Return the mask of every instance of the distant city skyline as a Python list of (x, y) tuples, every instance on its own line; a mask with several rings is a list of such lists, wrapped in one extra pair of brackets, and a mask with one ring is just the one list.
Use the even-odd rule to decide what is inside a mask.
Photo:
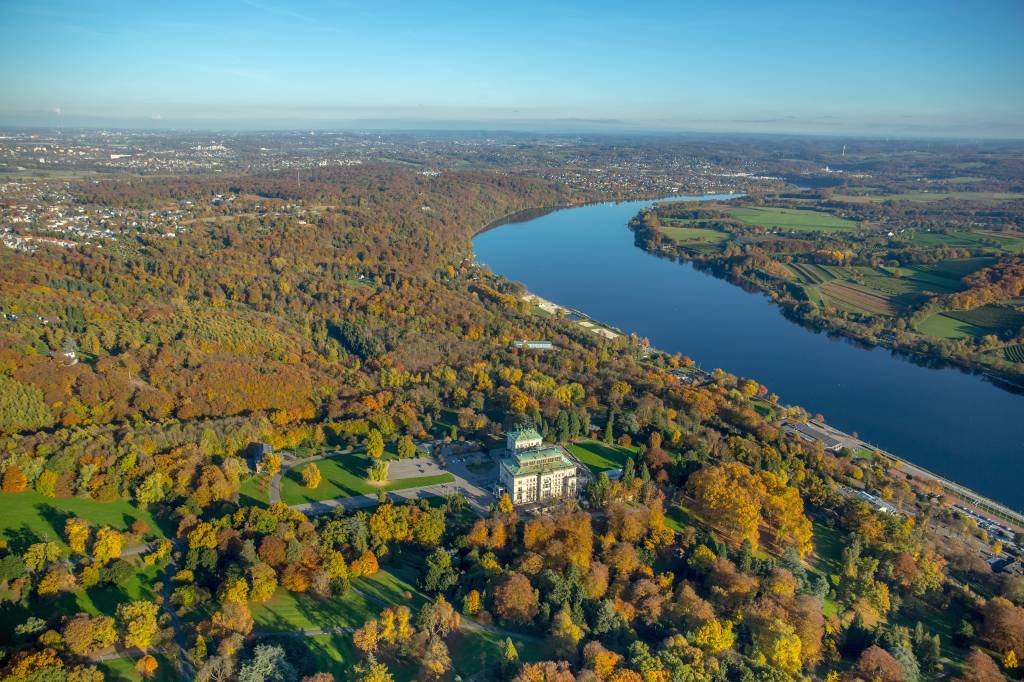
[(162, 3), (8, 0), (0, 4), (0, 125), (245, 129), (489, 129), (560, 132), (664, 131), (1024, 138), (1024, 2), (1002, 0), (983, 3), (941, 2), (729, 3), (655, 3), (640, 9), (620, 3), (374, 3), (267, 0)]

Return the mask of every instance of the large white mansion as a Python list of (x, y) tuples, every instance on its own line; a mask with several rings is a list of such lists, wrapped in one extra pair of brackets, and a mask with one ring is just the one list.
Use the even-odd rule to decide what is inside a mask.
[(508, 492), (514, 504), (519, 505), (559, 498), (575, 497), (577, 490), (577, 467), (568, 457), (560, 446), (544, 446), (540, 435), (533, 427), (511, 431), (507, 436), (507, 456), (501, 460), (499, 476), (500, 485)]

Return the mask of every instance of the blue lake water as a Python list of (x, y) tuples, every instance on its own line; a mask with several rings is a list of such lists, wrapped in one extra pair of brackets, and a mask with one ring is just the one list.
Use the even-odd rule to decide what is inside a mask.
[(688, 355), (706, 369), (717, 368), (761, 381), (785, 403), (801, 405), (812, 414), (821, 412), (831, 424), (1024, 512), (1024, 395), (1007, 392), (984, 377), (952, 368), (923, 367), (882, 348), (870, 349), (808, 329), (788, 319), (765, 295), (750, 292), (692, 267), (650, 255), (635, 246), (627, 221), (650, 201), (599, 204), (557, 211), (525, 222), (502, 225), (476, 236), (474, 246), (478, 261), (495, 272), (528, 285), (530, 291), (562, 305), (578, 309), (596, 319), (646, 338), (658, 349)]

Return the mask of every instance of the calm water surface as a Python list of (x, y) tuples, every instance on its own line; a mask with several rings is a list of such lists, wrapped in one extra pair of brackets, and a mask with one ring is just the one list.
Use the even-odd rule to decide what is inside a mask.
[(869, 349), (807, 329), (785, 318), (765, 295), (749, 292), (690, 266), (651, 256), (635, 246), (626, 222), (649, 202), (592, 205), (555, 212), (523, 223), (504, 225), (476, 236), (474, 246), (478, 260), (499, 274), (526, 284), (532, 292), (566, 306), (578, 308), (594, 318), (649, 339), (658, 348), (691, 356), (705, 369), (722, 368), (734, 374), (757, 379), (788, 404), (800, 404), (812, 413), (823, 413), (829, 423), (1024, 512), (1024, 396), (1001, 389), (983, 377), (952, 369), (924, 368), (883, 348)]

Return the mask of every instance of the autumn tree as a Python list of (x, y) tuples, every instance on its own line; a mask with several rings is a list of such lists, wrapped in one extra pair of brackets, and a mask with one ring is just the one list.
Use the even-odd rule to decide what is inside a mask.
[(366, 446), (367, 454), (372, 458), (379, 459), (383, 456), (384, 450), (384, 443), (382, 435), (380, 431), (376, 429), (371, 429), (367, 437)]
[(978, 648), (973, 648), (966, 659), (962, 674), (957, 678), (957, 682), (1005, 682), (1006, 678), (1000, 671), (997, 665), (988, 654)]
[(158, 662), (156, 658), (147, 654), (138, 660), (135, 665), (136, 672), (144, 679), (150, 679), (155, 675), (158, 668)]
[(497, 614), (501, 617), (515, 623), (522, 624), (528, 623), (538, 614), (538, 595), (527, 577), (519, 573), (511, 573), (494, 590), (494, 601)]
[(121, 533), (107, 526), (98, 529), (92, 547), (93, 560), (98, 564), (102, 565), (120, 557), (123, 543), (123, 537)]
[(78, 656), (89, 657), (113, 645), (118, 640), (113, 619), (105, 616), (98, 616), (92, 617), (86, 614), (79, 614), (66, 622), (62, 632), (63, 639), (65, 644), (71, 652)]
[(151, 646), (158, 631), (157, 616), (159, 609), (158, 605), (152, 602), (144, 601), (134, 601), (119, 604), (117, 608), (117, 618), (122, 634), (123, 642), (126, 647), (135, 647), (144, 651)]
[(85, 555), (86, 549), (90, 534), (90, 529), (89, 524), (86, 520), (76, 517), (69, 517), (65, 522), (64, 533), (66, 541), (72, 554)]
[(302, 471), (301, 477), (306, 488), (312, 490), (317, 489), (321, 483), (322, 477), (319, 467), (314, 463), (309, 463)]
[(690, 477), (687, 487), (696, 500), (696, 511), (711, 525), (719, 529), (737, 544), (746, 538), (756, 547), (758, 543), (758, 528), (761, 521), (761, 505), (766, 492), (762, 479), (752, 473), (748, 467), (738, 462), (730, 462), (719, 465), (705, 467)]

